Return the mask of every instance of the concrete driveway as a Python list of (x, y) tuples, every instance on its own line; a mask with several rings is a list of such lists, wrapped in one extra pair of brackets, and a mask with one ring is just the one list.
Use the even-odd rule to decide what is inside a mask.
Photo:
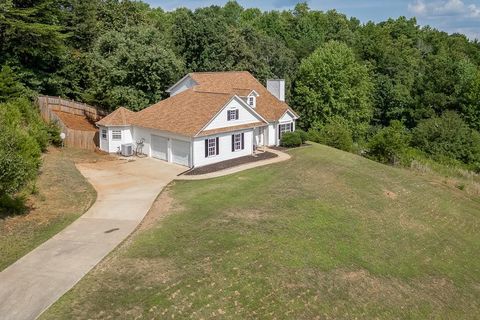
[(93, 206), (82, 216), (69, 226), (0, 273), (0, 319), (34, 319), (38, 316), (72, 287), (137, 227), (162, 189), (167, 184), (187, 168), (148, 158), (140, 159), (134, 158), (133, 161), (119, 160), (77, 165), (82, 174), (87, 178), (97, 191), (97, 199)]

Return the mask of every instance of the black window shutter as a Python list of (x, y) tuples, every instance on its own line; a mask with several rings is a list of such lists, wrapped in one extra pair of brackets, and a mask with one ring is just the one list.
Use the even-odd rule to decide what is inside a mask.
[(237, 110), (239, 109), (235, 110), (236, 114), (236, 120), (240, 119), (239, 118), (239, 110)]
[(205, 139), (205, 157), (208, 157), (208, 139)]
[(244, 133), (242, 133), (241, 136), (241, 148), (243, 151), (244, 147)]
[(293, 123), (290, 123), (290, 131), (293, 132)]
[(235, 145), (234, 147), (235, 143), (234, 144), (235, 137), (234, 139), (235, 135), (233, 133), (232, 138), (232, 152), (235, 151)]
[(230, 119), (230, 112), (231, 111), (227, 110), (227, 121), (231, 120)]
[(281, 126), (279, 123), (278, 128), (278, 139), (281, 139)]
[(216, 137), (216, 155), (219, 155), (219, 137)]

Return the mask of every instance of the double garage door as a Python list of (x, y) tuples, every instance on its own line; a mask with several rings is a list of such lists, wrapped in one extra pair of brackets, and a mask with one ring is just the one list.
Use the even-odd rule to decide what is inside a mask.
[(155, 135), (151, 135), (151, 141), (152, 157), (163, 160), (186, 166), (189, 166), (190, 162), (190, 142), (183, 141), (175, 139), (171, 139), (171, 159), (169, 159), (169, 151), (168, 153), (169, 145), (169, 139), (167, 138)]

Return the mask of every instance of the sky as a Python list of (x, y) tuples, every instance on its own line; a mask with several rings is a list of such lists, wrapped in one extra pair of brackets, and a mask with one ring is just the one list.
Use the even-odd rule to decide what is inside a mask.
[[(400, 16), (415, 17), (421, 26), (429, 25), (437, 29), (451, 33), (463, 33), (471, 39), (480, 39), (480, 0), (365, 0), (361, 1), (355, 0), (309, 0), (308, 3), (311, 9), (325, 10), (334, 9), (347, 15), (356, 17), (363, 22), (372, 21), (379, 22), (391, 18), (396, 18)], [(192, 9), (212, 5), (223, 5), (227, 0), (142, 0), (154, 7), (161, 7), (165, 10), (173, 10), (179, 7), (187, 7)], [(273, 10), (292, 9), (299, 0), (237, 0), (244, 8), (255, 7), (265, 10)]]

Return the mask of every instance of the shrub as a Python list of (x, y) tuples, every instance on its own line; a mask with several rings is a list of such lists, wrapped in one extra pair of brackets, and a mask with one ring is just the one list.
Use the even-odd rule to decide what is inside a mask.
[(25, 204), (25, 197), (21, 196), (0, 195), (0, 218), (2, 218), (13, 215), (17, 215), (25, 213), (27, 209), (27, 208)]
[(6, 103), (0, 104), (0, 186), (0, 197), (3, 199), (0, 204), (4, 211), (9, 210), (14, 213), (19, 211), (15, 208), (20, 208), (18, 202), (24, 201), (17, 194), (27, 183), (35, 178), (41, 163), (41, 151), (46, 149), (49, 140), (47, 129), (35, 108), (30, 101), (23, 99), (16, 99)]
[(352, 134), (347, 125), (342, 119), (338, 118), (335, 120), (331, 119), (326, 125), (316, 126), (309, 131), (312, 141), (324, 144), (342, 150), (347, 151), (351, 151), (353, 144)]
[(367, 155), (374, 160), (385, 163), (395, 164), (403, 160), (406, 153), (409, 148), (409, 143), (411, 138), (408, 131), (400, 121), (395, 120), (390, 123), (390, 125), (379, 130), (370, 140), (367, 145)]
[(297, 132), (287, 132), (283, 134), (280, 143), (280, 145), (284, 147), (297, 147), (301, 145), (302, 144), (302, 140), (300, 134)]
[(412, 145), (418, 148), (431, 156), (436, 160), (442, 162), (448, 161), (448, 159), (452, 159), (460, 161), (473, 167), (477, 167), (480, 162), (480, 133), (468, 127), (468, 126), (459, 115), (451, 111), (445, 112), (441, 117), (434, 117), (421, 121), (413, 131)]
[(307, 140), (318, 143), (323, 143), (322, 137), (320, 132), (319, 130), (314, 128), (310, 128), (308, 131), (307, 136), (308, 134), (308, 138)]
[(59, 125), (58, 127), (57, 123), (51, 122), (46, 126), (46, 131), (48, 135), (48, 139), (51, 144), (55, 146), (60, 147), (62, 144), (62, 140), (60, 136), (61, 131)]
[(307, 132), (303, 131), (305, 130), (298, 129), (294, 131), (299, 134), (300, 138), (301, 138), (302, 144), (309, 139)]

